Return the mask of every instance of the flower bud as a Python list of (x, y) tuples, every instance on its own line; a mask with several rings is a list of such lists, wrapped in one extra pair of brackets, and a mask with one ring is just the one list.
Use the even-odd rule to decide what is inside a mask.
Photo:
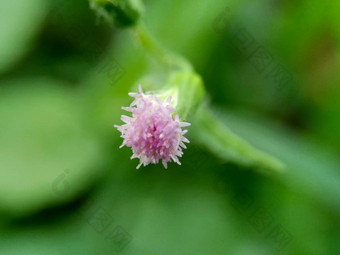
[(120, 125), (114, 125), (121, 133), (121, 137), (124, 139), (121, 147), (126, 146), (131, 148), (133, 152), (131, 159), (136, 158), (140, 160), (137, 169), (142, 165), (155, 164), (161, 161), (165, 168), (167, 168), (167, 163), (173, 161), (180, 165), (179, 157), (182, 157), (183, 153), (182, 149), (186, 147), (184, 143), (189, 143), (188, 139), (183, 136), (188, 132), (181, 128), (190, 126), (190, 123), (185, 122), (181, 122), (179, 116), (171, 114), (175, 109), (171, 104), (171, 96), (165, 102), (153, 95), (144, 94), (141, 86), (139, 86), (139, 93), (129, 93), (129, 95), (135, 99), (129, 107), (123, 107), (121, 108), (133, 114), (131, 117), (123, 115), (120, 119), (126, 124)]
[(197, 74), (193, 72), (189, 71), (176, 71), (170, 75), (167, 86), (161, 92), (156, 95), (161, 99), (165, 99), (169, 96), (173, 97), (172, 98), (173, 105), (176, 109), (175, 111), (182, 119), (186, 119), (192, 115), (198, 107), (198, 106), (202, 101), (205, 92), (203, 83), (201, 77)]
[(122, 28), (134, 26), (137, 22), (141, 15), (143, 7), (141, 0), (90, 0), (90, 7), (100, 16), (104, 18), (109, 22), (118, 27)]

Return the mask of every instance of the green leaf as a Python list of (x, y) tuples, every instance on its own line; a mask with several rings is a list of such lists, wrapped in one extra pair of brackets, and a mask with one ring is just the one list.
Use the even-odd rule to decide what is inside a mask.
[(2, 0), (0, 6), (0, 74), (12, 67), (29, 49), (32, 43), (33, 36), (39, 31), (42, 22), (46, 14), (47, 8), (47, 2), (43, 0), (32, 0), (28, 1), (24, 0), (18, 0), (14, 1), (10, 0)]
[(298, 135), (284, 127), (277, 124), (262, 116), (249, 112), (225, 111), (220, 117), (239, 135), (245, 138), (257, 147), (270, 152), (284, 161), (287, 166), (285, 174), (279, 179), (289, 187), (301, 193), (312, 201), (320, 201), (335, 213), (339, 214), (340, 210), (339, 195), (340, 197), (339, 174), (339, 168), (340, 164), (338, 152), (326, 147), (318, 142), (313, 142), (309, 137)]
[(0, 210), (7, 213), (20, 215), (31, 212), (66, 201), (80, 193), (84, 189), (93, 183), (102, 172), (101, 169), (102, 155), (100, 147), (94, 135), (83, 125), (82, 114), (79, 102), (75, 96), (75, 91), (56, 86), (61, 84), (46, 79), (37, 80), (23, 80), (6, 83), (0, 89)]
[(277, 159), (262, 151), (255, 148), (233, 132), (218, 119), (203, 105), (198, 111), (192, 124), (194, 137), (210, 151), (222, 159), (231, 162), (247, 167), (252, 167), (263, 171), (263, 170), (271, 172), (282, 172), (284, 169), (284, 164)]

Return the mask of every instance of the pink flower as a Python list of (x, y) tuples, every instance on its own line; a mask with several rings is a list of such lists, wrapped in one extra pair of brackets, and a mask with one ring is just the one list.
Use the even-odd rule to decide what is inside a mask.
[(167, 162), (171, 162), (172, 160), (180, 165), (178, 157), (181, 157), (183, 153), (181, 148), (186, 148), (184, 142), (189, 143), (189, 140), (184, 137), (184, 135), (188, 130), (182, 130), (182, 127), (190, 126), (190, 123), (184, 122), (180, 122), (178, 114), (173, 118), (172, 113), (175, 109), (170, 103), (171, 101), (171, 96), (165, 101), (161, 100), (154, 95), (145, 95), (142, 90), (141, 86), (139, 86), (139, 93), (129, 93), (129, 95), (135, 99), (129, 107), (123, 107), (121, 108), (132, 113), (132, 117), (122, 115), (121, 120), (126, 123), (120, 126), (114, 125), (121, 133), (121, 136), (124, 140), (120, 148), (124, 146), (131, 147), (133, 154), (131, 158), (139, 158), (140, 162), (137, 167), (137, 170), (142, 164), (145, 166), (151, 163), (156, 165), (161, 160), (165, 168), (167, 168)]

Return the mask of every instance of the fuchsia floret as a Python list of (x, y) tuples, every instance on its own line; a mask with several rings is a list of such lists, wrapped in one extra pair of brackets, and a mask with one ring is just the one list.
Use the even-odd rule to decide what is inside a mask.
[(180, 165), (178, 157), (181, 157), (183, 153), (181, 147), (186, 148), (184, 142), (189, 143), (189, 140), (184, 137), (184, 135), (188, 130), (182, 130), (182, 127), (190, 126), (190, 123), (184, 122), (180, 122), (178, 114), (173, 119), (172, 112), (176, 109), (170, 104), (171, 100), (170, 96), (165, 102), (153, 95), (145, 95), (142, 90), (141, 86), (139, 86), (139, 93), (129, 93), (129, 95), (135, 99), (129, 107), (123, 107), (121, 108), (132, 113), (132, 117), (122, 115), (121, 120), (126, 123), (120, 126), (114, 125), (121, 133), (121, 136), (124, 140), (120, 147), (127, 146), (132, 148), (133, 154), (131, 158), (139, 158), (140, 162), (137, 167), (137, 170), (142, 164), (145, 166), (151, 163), (156, 165), (161, 158), (164, 168), (167, 168), (167, 162), (171, 162), (172, 160)]

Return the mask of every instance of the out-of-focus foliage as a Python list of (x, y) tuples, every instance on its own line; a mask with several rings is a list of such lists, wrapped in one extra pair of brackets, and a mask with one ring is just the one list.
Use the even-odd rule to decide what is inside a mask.
[[(143, 20), (161, 44), (187, 58), (202, 77), (213, 108), (212, 114), (253, 146), (275, 156), (286, 165), (286, 173), (266, 175), (251, 171), (252, 166), (244, 167), (222, 161), (204, 148), (190, 126), (188, 135), (191, 141), (181, 161), (183, 166), (172, 164), (165, 170), (157, 164), (135, 171), (137, 162), (129, 159), (131, 152), (128, 148), (118, 149), (122, 139), (112, 125), (120, 123), (121, 107), (129, 104), (128, 92), (135, 90), (139, 83), (145, 81), (145, 89), (154, 88), (166, 72), (134, 43), (130, 31), (112, 29), (108, 24), (100, 23), (86, 1), (77, 0), (73, 1), (13, 1), (3, 0), (0, 9), (0, 181), (0, 254), (114, 254), (117, 250), (117, 242), (110, 241), (110, 235), (119, 225), (126, 231), (124, 240), (129, 242), (120, 254), (335, 254), (339, 251), (340, 177), (340, 103), (340, 50), (340, 4), (336, 1), (302, 0), (298, 1), (170, 0), (159, 1), (151, 0), (144, 1), (145, 9)], [(237, 28), (265, 49), (275, 62), (285, 67), (294, 79), (279, 90), (276, 82), (257, 69), (248, 52), (242, 49), (235, 38), (241, 32)], [(280, 250), (280, 240), (270, 232), (279, 224), (291, 241)], [(113, 70), (120, 70), (121, 76), (117, 79)], [(107, 221), (97, 223), (103, 214)], [(223, 20), (216, 29), (216, 19)]]
[[(0, 153), (0, 160), (2, 168), (0, 182), (0, 210), (16, 214), (21, 214), (31, 210), (35, 211), (74, 195), (76, 191), (82, 190), (82, 186), (90, 184), (102, 171), (100, 167), (103, 152), (93, 135), (83, 124), (82, 113), (79, 102), (79, 98), (73, 89), (60, 86), (60, 84), (47, 79), (39, 79), (30, 80), (22, 79), (3, 84), (1, 88), (0, 113), (1, 122), (0, 127), (1, 140)], [(69, 192), (62, 181), (64, 171), (72, 171), (67, 184), (73, 188)], [(55, 178), (61, 176), (61, 179)], [(53, 191), (51, 195), (51, 186)]]
[(33, 43), (33, 38), (40, 28), (42, 22), (47, 12), (46, 1), (38, 0), (27, 1), (23, 0), (14, 1), (8, 0), (1, 0), (0, 17), (0, 75), (14, 65), (31, 47)]

